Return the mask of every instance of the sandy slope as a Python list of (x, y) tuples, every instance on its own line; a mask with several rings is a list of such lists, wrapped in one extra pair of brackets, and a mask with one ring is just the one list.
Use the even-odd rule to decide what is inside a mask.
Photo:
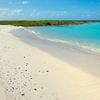
[(89, 73), (82, 72), (84, 71), (78, 69), (59, 59), (54, 57), (47, 53), (42, 51), (39, 49), (31, 46), (21, 41), (16, 37), (12, 36), (9, 32), (10, 31), (17, 28), (18, 27), (10, 26), (0, 26), (0, 100), (100, 100), (100, 78), (89, 74)]

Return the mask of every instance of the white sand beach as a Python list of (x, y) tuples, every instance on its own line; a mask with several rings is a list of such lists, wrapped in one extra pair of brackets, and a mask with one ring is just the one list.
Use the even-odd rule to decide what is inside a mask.
[[(99, 62), (100, 58), (92, 55), (90, 54), (84, 54), (83, 52), (83, 55), (76, 50), (71, 50), (67, 51), (69, 55), (66, 56), (68, 57), (65, 57), (70, 59), (69, 61), (67, 63), (67, 59), (66, 60), (66, 61), (60, 56), (58, 57), (50, 53), (45, 50), (39, 48), (34, 45), (30, 45), (25, 42), (31, 42), (29, 41), (22, 41), (20, 38), (26, 38), (31, 37), (28, 33), (26, 37), (24, 37), (24, 33), (23, 33), (19, 39), (18, 37), (11, 34), (11, 31), (15, 29), (21, 29), (21, 27), (18, 27), (6, 25), (0, 25), (0, 100), (100, 100), (100, 71), (100, 64)], [(70, 63), (71, 60), (72, 59), (72, 63), (73, 62), (81, 62), (75, 65)], [(15, 31), (15, 35), (19, 34), (19, 31)], [(72, 55), (77, 55), (78, 59), (74, 56)], [(70, 54), (73, 58), (73, 59), (71, 57), (71, 59), (70, 58)], [(40, 48), (40, 43), (38, 44)], [(35, 40), (39, 41), (35, 38)], [(60, 48), (57, 52), (59, 52)], [(87, 57), (89, 56), (90, 58)]]

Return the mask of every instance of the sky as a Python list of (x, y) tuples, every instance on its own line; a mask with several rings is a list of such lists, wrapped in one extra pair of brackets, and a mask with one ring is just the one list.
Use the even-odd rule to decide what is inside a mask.
[(100, 20), (100, 0), (0, 0), (0, 20), (59, 20), (57, 19), (62, 20)]

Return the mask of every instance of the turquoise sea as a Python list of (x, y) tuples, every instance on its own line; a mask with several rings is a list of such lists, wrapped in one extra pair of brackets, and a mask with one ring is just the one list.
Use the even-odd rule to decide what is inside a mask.
[(30, 29), (35, 32), (36, 35), (42, 39), (48, 40), (51, 41), (60, 43), (64, 43), (69, 44), (69, 45), (78, 47), (88, 50), (98, 53), (100, 53), (100, 23), (94, 23), (96, 24), (92, 23), (94, 24), (89, 24), (77, 25), (61, 26), (49, 26), (35, 27), (31, 27)]

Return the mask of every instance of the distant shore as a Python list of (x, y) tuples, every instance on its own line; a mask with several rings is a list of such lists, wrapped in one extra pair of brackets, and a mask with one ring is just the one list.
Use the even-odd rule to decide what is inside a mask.
[(21, 26), (45, 26), (58, 25), (76, 25), (90, 23), (100, 22), (99, 20), (20, 20), (18, 21), (0, 21), (0, 25), (8, 25)]

